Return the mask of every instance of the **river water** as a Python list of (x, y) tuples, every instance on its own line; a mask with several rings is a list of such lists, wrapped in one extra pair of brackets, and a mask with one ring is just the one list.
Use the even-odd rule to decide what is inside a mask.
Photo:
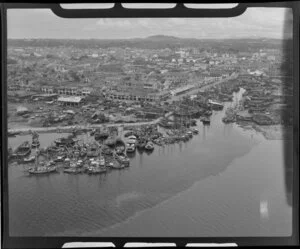
[[(161, 147), (156, 146), (154, 152), (150, 154), (136, 152), (131, 158), (131, 167), (118, 171), (111, 171), (103, 175), (71, 175), (60, 173), (42, 176), (27, 176), (22, 165), (10, 164), (8, 169), (9, 189), (9, 227), (11, 236), (215, 236), (289, 236), (292, 231), (292, 222), (291, 191), (286, 187), (291, 181), (292, 174), (288, 174), (284, 162), (283, 141), (268, 141), (260, 134), (252, 130), (246, 130), (234, 124), (222, 124), (225, 109), (239, 100), (242, 92), (235, 94), (233, 103), (226, 103), (223, 111), (213, 113), (210, 127), (197, 122), (198, 133), (189, 142)], [(49, 145), (56, 138), (67, 134), (40, 134), (41, 148)], [(27, 135), (9, 139), (9, 146), (14, 148), (23, 141), (31, 139)]]

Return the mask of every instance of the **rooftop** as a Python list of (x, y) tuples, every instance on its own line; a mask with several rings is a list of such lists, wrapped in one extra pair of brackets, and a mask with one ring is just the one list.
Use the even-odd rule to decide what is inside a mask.
[(68, 102), (79, 103), (82, 99), (83, 98), (78, 96), (62, 97), (62, 96), (58, 98), (58, 101), (63, 102)]

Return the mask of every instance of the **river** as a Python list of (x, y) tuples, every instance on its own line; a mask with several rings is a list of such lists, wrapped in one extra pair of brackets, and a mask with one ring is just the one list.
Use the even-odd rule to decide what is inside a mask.
[[(131, 158), (131, 167), (118, 171), (111, 171), (104, 175), (71, 175), (60, 173), (43, 176), (29, 176), (25, 174), (22, 165), (10, 164), (8, 169), (9, 189), (9, 219), (11, 236), (231, 236), (287, 236), (291, 234), (292, 222), (291, 193), (287, 191), (287, 182), (291, 182), (291, 173), (287, 178), (282, 145), (282, 141), (267, 141), (261, 134), (251, 130), (246, 130), (234, 124), (223, 124), (221, 120), (227, 107), (234, 104), (242, 96), (240, 92), (235, 95), (233, 103), (226, 103), (224, 110), (213, 113), (210, 126), (205, 126), (198, 121), (197, 126), (199, 133), (188, 142), (160, 147), (156, 146), (154, 152), (150, 154), (136, 152)], [(57, 137), (67, 135), (62, 133), (58, 134), (45, 133), (40, 135), (41, 147), (47, 146)], [(9, 146), (15, 147), (22, 141), (28, 140), (29, 136), (19, 136), (14, 138), (9, 138)], [(88, 139), (87, 135), (81, 137)]]

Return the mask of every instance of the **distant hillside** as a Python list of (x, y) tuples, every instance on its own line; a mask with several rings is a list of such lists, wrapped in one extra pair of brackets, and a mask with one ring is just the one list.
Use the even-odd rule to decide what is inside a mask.
[(163, 41), (171, 40), (172, 41), (176, 40), (180, 40), (180, 38), (172, 36), (158, 35), (153, 35), (155, 36), (150, 36), (144, 39), (150, 40)]
[(131, 48), (152, 49), (194, 47), (198, 47), (206, 49), (232, 49), (240, 51), (245, 51), (258, 48), (279, 48), (282, 44), (283, 40), (262, 38), (258, 39), (205, 39), (185, 38), (181, 38), (170, 36), (157, 35), (153, 36), (150, 36), (146, 38), (122, 39), (84, 39), (80, 40), (74, 39), (8, 39), (8, 46), (26, 47), (30, 46), (35, 47), (73, 46), (79, 48), (90, 48), (127, 47)]

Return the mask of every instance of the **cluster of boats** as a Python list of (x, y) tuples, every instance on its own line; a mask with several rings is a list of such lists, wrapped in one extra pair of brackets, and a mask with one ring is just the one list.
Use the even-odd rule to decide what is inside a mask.
[[(169, 129), (165, 135), (158, 131), (156, 126), (148, 126), (130, 130), (126, 133), (124, 141), (120, 138), (110, 132), (100, 132), (96, 130), (92, 134), (95, 138), (94, 142), (85, 143), (84, 141), (76, 138), (74, 134), (54, 140), (54, 143), (46, 148), (40, 148), (39, 135), (36, 133), (32, 133), (32, 142), (26, 141), (21, 144), (15, 151), (9, 150), (9, 157), (17, 160), (23, 164), (31, 164), (27, 171), (31, 174), (42, 174), (58, 172), (60, 168), (64, 173), (75, 174), (81, 173), (94, 174), (101, 174), (106, 172), (110, 169), (122, 169), (130, 166), (129, 156), (137, 150), (142, 151), (151, 152), (155, 149), (155, 145), (162, 145), (180, 141), (187, 141), (200, 131), (195, 128)], [(36, 153), (31, 153), (34, 148)], [(42, 157), (42, 161), (38, 160)], [(101, 138), (99, 143), (99, 136)]]
[(111, 157), (107, 157), (100, 154), (99, 156), (95, 157), (91, 157), (86, 156), (85, 158), (74, 157), (72, 158), (65, 155), (59, 155), (55, 158), (51, 160), (47, 161), (39, 161), (38, 158), (42, 154), (38, 151), (34, 157), (34, 165), (27, 170), (29, 174), (44, 174), (58, 172), (61, 167), (64, 173), (75, 174), (82, 173), (93, 174), (97, 174), (106, 173), (108, 169), (122, 169), (130, 166), (130, 160), (126, 155), (122, 154), (119, 155), (115, 153)]
[[(172, 130), (168, 130), (166, 133), (169, 137), (175, 141), (182, 141), (186, 142), (187, 141), (191, 138), (192, 138), (194, 134), (198, 134), (200, 132), (195, 128), (190, 128), (189, 130), (177, 129)], [(171, 143), (170, 141), (169, 143)]]
[(142, 138), (136, 139), (138, 138), (134, 135), (130, 135), (127, 140), (126, 147), (126, 151), (127, 153), (131, 153), (135, 152), (136, 148), (140, 150), (153, 151), (154, 149), (154, 145), (151, 141), (146, 139), (147, 138)]
[[(32, 166), (26, 171), (31, 174), (42, 174), (58, 172), (58, 168), (63, 168), (63, 172), (77, 174), (77, 173), (98, 174), (104, 173), (109, 169), (122, 169), (127, 167), (131, 164), (126, 152), (130, 152), (121, 138), (117, 138), (112, 147), (105, 144), (101, 144), (96, 141), (91, 143), (85, 143), (74, 136), (74, 134), (64, 138), (64, 137), (54, 140), (54, 144), (44, 149), (43, 148), (39, 149), (38, 134), (34, 133), (32, 135), (32, 144), (28, 141), (23, 142), (15, 151), (9, 150), (9, 159), (17, 159), (20, 164), (32, 164)], [(31, 153), (34, 148), (35, 148), (36, 153)], [(38, 160), (42, 157), (43, 161)]]
[[(24, 141), (20, 146), (19, 145), (15, 151), (12, 151), (12, 149), (9, 149), (8, 153), (9, 159), (13, 158), (14, 159), (21, 159), (30, 155), (31, 153), (31, 149), (33, 148), (37, 148), (40, 146), (39, 137), (38, 133), (34, 132), (32, 134), (32, 140), (31, 145), (29, 141)], [(32, 157), (26, 159), (25, 162), (29, 160), (29, 161), (33, 161)]]

